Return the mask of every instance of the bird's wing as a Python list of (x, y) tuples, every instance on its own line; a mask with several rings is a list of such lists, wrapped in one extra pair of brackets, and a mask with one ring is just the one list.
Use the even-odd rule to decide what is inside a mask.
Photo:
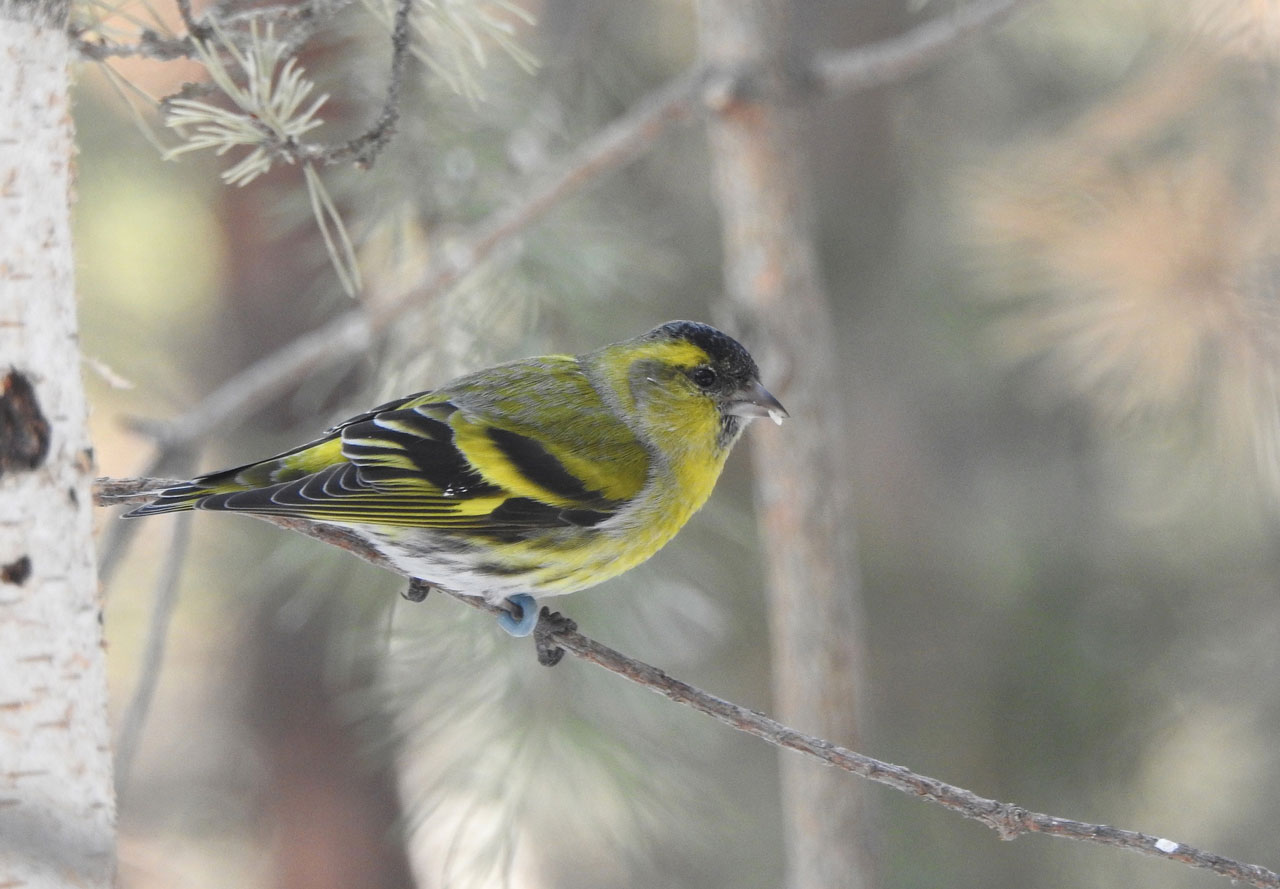
[(446, 390), (423, 393), (380, 406), (334, 427), (325, 437), (272, 459), (205, 476), (164, 492), (154, 503), (131, 512), (132, 516), (194, 507), (293, 516), (330, 522), (471, 531), (506, 531), (599, 523), (616, 512), (643, 487), (649, 458), (622, 421), (613, 417), (585, 378), (548, 373), (546, 367), (516, 364), (466, 377)]

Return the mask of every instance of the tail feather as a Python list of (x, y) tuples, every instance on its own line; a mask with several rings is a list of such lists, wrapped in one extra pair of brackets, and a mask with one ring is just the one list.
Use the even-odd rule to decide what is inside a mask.
[(205, 508), (220, 508), (216, 505), (206, 505), (199, 502), (212, 495), (250, 489), (255, 487), (252, 480), (246, 481), (242, 476), (261, 467), (271, 467), (275, 463), (274, 459), (202, 475), (185, 482), (153, 492), (155, 496), (153, 500), (124, 514), (123, 519)]
[(207, 487), (190, 483), (185, 483), (157, 492), (156, 500), (135, 508), (123, 514), (122, 518), (133, 518), (158, 514), (192, 510), (198, 508), (198, 500), (215, 492)]

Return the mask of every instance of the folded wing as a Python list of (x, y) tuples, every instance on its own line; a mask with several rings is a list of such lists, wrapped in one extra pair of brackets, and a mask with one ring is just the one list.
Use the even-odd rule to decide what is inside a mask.
[(271, 459), (200, 477), (162, 492), (154, 502), (128, 513), (133, 516), (196, 508), (298, 517), (340, 524), (364, 524), (505, 534), (526, 529), (595, 525), (615, 514), (644, 485), (648, 455), (622, 423), (608, 416), (594, 391), (578, 391), (586, 380), (574, 378), (575, 391), (559, 393), (545, 412), (534, 405), (500, 405), (487, 396), (484, 379), (462, 378), (456, 391), (429, 392), (392, 402), (340, 424), (325, 437)]

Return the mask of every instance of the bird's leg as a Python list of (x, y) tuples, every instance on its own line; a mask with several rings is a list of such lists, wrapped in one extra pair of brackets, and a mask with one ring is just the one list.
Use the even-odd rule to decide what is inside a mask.
[(408, 587), (402, 594), (405, 599), (414, 603), (420, 603), (426, 599), (432, 588), (431, 584), (426, 581), (419, 578), (410, 578)]
[(507, 610), (497, 618), (499, 626), (509, 634), (516, 637), (528, 636), (537, 624), (539, 615), (536, 599), (532, 596), (527, 594), (517, 594), (507, 598), (504, 605)]
[(549, 667), (557, 665), (564, 656), (565, 649), (556, 644), (555, 635), (561, 632), (573, 632), (577, 630), (576, 622), (558, 612), (552, 612), (543, 606), (534, 633), (539, 663)]

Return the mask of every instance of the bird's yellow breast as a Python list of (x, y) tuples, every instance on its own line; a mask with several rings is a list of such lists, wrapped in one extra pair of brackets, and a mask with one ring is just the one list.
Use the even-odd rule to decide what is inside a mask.
[(533, 593), (545, 595), (574, 592), (610, 579), (644, 562), (671, 540), (708, 499), (724, 466), (728, 449), (716, 447), (720, 418), (713, 408), (708, 416), (697, 418), (671, 416), (670, 435), (662, 438), (672, 446), (661, 449), (653, 462), (647, 485), (621, 513), (598, 527), (558, 531), (539, 540), (503, 545), (504, 558), (531, 565), (527, 580)]

